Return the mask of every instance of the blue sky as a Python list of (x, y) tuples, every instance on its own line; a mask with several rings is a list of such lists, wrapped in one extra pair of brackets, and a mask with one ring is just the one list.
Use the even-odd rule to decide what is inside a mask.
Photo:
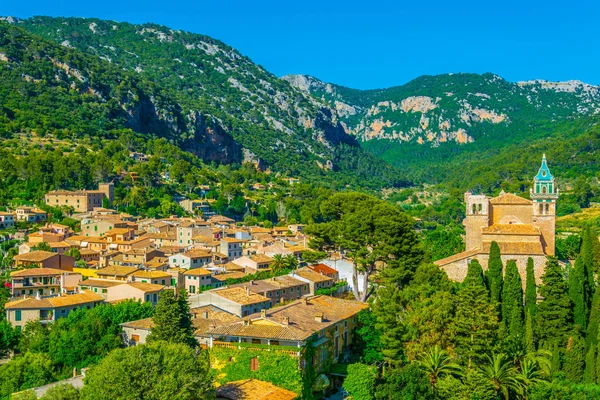
[(600, 84), (600, 2), (587, 0), (505, 1), (352, 1), (232, 1), (136, 0), (68, 1), (29, 0), (21, 2), (2, 2), (0, 14), (24, 18), (35, 15), (94, 17), (135, 23), (152, 22), (211, 36), (227, 43), (278, 76), (293, 73), (310, 74), (323, 80), (361, 89), (387, 87), (402, 84), (421, 75), (454, 72), (493, 72), (511, 81), (534, 79), (562, 80), (575, 79), (594, 84)]

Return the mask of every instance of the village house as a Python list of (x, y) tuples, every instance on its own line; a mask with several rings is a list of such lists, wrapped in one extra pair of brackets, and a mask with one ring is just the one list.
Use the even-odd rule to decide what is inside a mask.
[[(194, 330), (194, 334), (199, 343), (203, 348), (207, 347), (209, 339), (208, 331), (212, 328), (240, 320), (240, 318), (232, 314), (211, 305), (191, 309), (192, 321)], [(124, 336), (124, 341), (126, 346), (131, 346), (139, 344), (145, 344), (147, 338), (151, 331), (153, 324), (152, 318), (146, 318), (140, 320), (128, 322), (121, 324)]]
[(14, 327), (20, 330), (30, 321), (38, 320), (42, 323), (48, 323), (67, 316), (70, 312), (81, 308), (85, 308), (89, 309), (103, 303), (103, 298), (95, 293), (87, 292), (83, 292), (75, 294), (43, 298), (39, 297), (28, 297), (8, 302), (5, 306), (7, 320)]
[(177, 226), (177, 245), (180, 246), (189, 247), (193, 246), (193, 238), (200, 235), (205, 236), (212, 237), (212, 231), (209, 224), (204, 222), (187, 221)]
[(72, 271), (75, 263), (75, 258), (68, 256), (51, 252), (40, 250), (36, 250), (28, 253), (18, 255), (14, 257), (15, 267), (16, 269), (37, 267), (52, 268), (62, 270)]
[(167, 286), (178, 286), (172, 284), (172, 275), (166, 272), (162, 271), (152, 271), (138, 270), (131, 275), (131, 281), (133, 282), (150, 283), (158, 285)]
[(188, 293), (192, 294), (199, 293), (203, 290), (207, 289), (212, 288), (212, 278), (211, 280), (212, 273), (204, 268), (196, 268), (187, 271), (183, 273), (184, 279), (184, 287)]
[(29, 223), (35, 223), (45, 221), (47, 220), (47, 213), (44, 211), (36, 208), (23, 206), (15, 208), (16, 221), (23, 221)]
[(229, 261), (236, 259), (242, 256), (242, 245), (243, 241), (238, 239), (226, 237), (220, 239), (220, 253), (226, 256)]
[(290, 276), (309, 284), (310, 294), (315, 295), (317, 291), (322, 288), (331, 288), (335, 282), (333, 279), (323, 274), (314, 271), (307, 267), (303, 267), (291, 273)]
[(15, 215), (11, 213), (4, 212), (0, 212), (0, 229), (2, 229), (13, 228), (15, 223)]
[(325, 264), (319, 263), (320, 264), (310, 265), (309, 264), (308, 268), (318, 273), (326, 276), (332, 279), (333, 279), (334, 283), (338, 281), (339, 281), (339, 272), (335, 269)]
[(81, 221), (81, 234), (85, 236), (101, 237), (114, 228), (128, 228), (128, 222), (120, 219), (112, 218), (97, 218), (86, 218)]
[(124, 284), (126, 282), (120, 281), (116, 281), (112, 280), (104, 279), (89, 278), (79, 283), (79, 287), (81, 291), (87, 291), (95, 293), (101, 296), (106, 301), (108, 297), (108, 288)]
[(130, 282), (119, 285), (107, 287), (107, 296), (106, 298), (107, 302), (114, 302), (126, 300), (132, 300), (151, 303), (152, 305), (156, 305), (160, 297), (160, 293), (166, 288), (162, 285), (152, 284), (150, 283)]
[(213, 259), (213, 254), (205, 250), (197, 249), (193, 249), (185, 253), (180, 253), (169, 256), (169, 266), (171, 267), (187, 269), (192, 269), (199, 268), (211, 263)]
[(270, 270), (270, 266), (274, 259), (264, 254), (252, 254), (247, 256), (242, 256), (239, 258), (235, 259), (235, 264), (239, 265), (244, 267), (244, 272), (249, 273), (253, 273)]
[(111, 204), (114, 199), (114, 185), (111, 183), (98, 184), (98, 190), (80, 190), (76, 191), (60, 190), (51, 191), (46, 194), (44, 198), (45, 204), (52, 207), (59, 208), (63, 206), (73, 207), (75, 212), (82, 212), (93, 211), (95, 207), (102, 207), (103, 199), (107, 199)]
[[(318, 364), (324, 365), (327, 361), (334, 363), (351, 345), (353, 338), (353, 330), (357, 323), (357, 314), (369, 306), (364, 303), (321, 295), (308, 298), (304, 298), (282, 306), (270, 309), (263, 309), (239, 321), (211, 329), (209, 347), (221, 347), (235, 342), (258, 344), (272, 346), (284, 346), (301, 348), (311, 339), (316, 350), (315, 358)], [(239, 366), (246, 369), (250, 366)]]
[(225, 311), (241, 317), (249, 315), (272, 306), (272, 301), (264, 296), (251, 292), (248, 288), (236, 287), (234, 288), (226, 288), (210, 290), (202, 293), (196, 296), (193, 301), (193, 306), (198, 306), (213, 305)]
[(310, 294), (309, 284), (305, 282), (290, 276), (280, 276), (262, 280), (253, 280), (248, 282), (232, 285), (230, 287), (237, 287), (248, 288), (251, 292), (259, 294), (272, 300), (273, 304), (277, 304), (299, 299), (303, 296)]
[(55, 295), (61, 293), (61, 287), (73, 287), (78, 285), (82, 278), (81, 274), (50, 268), (45, 268), (30, 268), (11, 272), (11, 296), (16, 297), (22, 295), (36, 296), (34, 295), (44, 296)]
[(126, 282), (131, 281), (131, 277), (134, 272), (138, 271), (138, 267), (116, 266), (110, 266), (96, 271), (96, 274), (99, 279), (106, 279), (116, 281), (122, 281)]

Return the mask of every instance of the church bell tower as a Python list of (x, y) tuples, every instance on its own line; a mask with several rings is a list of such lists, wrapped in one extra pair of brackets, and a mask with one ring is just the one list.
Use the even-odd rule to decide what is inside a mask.
[(533, 207), (533, 224), (539, 228), (541, 232), (545, 254), (550, 255), (555, 255), (555, 233), (556, 203), (559, 193), (555, 180), (548, 167), (545, 154), (544, 153), (541, 165), (537, 174), (534, 178), (533, 186), (530, 190), (530, 195)]

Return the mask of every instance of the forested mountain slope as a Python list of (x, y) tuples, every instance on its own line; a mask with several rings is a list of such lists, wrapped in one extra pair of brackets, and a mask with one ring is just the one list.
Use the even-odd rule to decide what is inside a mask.
[(205, 36), (178, 31), (155, 25), (136, 25), (91, 19), (37, 17), (29, 20), (5, 19), (0, 26), (0, 62), (8, 67), (2, 69), (0, 127), (5, 133), (15, 133), (26, 129), (56, 134), (111, 135), (111, 131), (123, 129), (165, 137), (185, 150), (191, 151), (206, 160), (226, 163), (252, 161), (272, 170), (309, 179), (373, 187), (397, 186), (405, 183), (398, 172), (361, 149), (354, 138), (345, 132), (335, 113), (326, 102), (316, 99), (272, 75), (227, 45)]
[(532, 173), (542, 152), (548, 152), (551, 161), (566, 157), (568, 161), (560, 165), (568, 170), (579, 162), (574, 155), (582, 152), (574, 150), (566, 154), (562, 150), (580, 149), (582, 144), (573, 142), (579, 140), (595, 125), (600, 105), (600, 88), (577, 81), (561, 82), (533, 81), (513, 83), (492, 74), (446, 74), (435, 76), (423, 76), (401, 86), (377, 90), (357, 90), (326, 83), (310, 76), (292, 75), (283, 78), (300, 89), (326, 101), (336, 108), (347, 131), (359, 139), (364, 147), (393, 165), (401, 167), (411, 178), (430, 183), (449, 182), (462, 188), (497, 187), (502, 184), (518, 188), (523, 178)]

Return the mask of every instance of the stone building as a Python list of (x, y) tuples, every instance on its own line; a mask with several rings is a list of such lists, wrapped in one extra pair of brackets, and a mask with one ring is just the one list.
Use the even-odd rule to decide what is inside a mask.
[(103, 199), (106, 198), (111, 204), (114, 198), (114, 187), (113, 183), (104, 183), (98, 185), (98, 190), (80, 190), (76, 191), (60, 190), (51, 191), (46, 194), (44, 200), (47, 205), (52, 207), (71, 206), (75, 212), (85, 212), (92, 211), (96, 208), (101, 208), (103, 205)]
[(551, 174), (544, 154), (539, 171), (535, 177), (530, 192), (530, 200), (508, 193), (501, 192), (499, 196), (492, 198), (485, 195), (475, 195), (469, 192), (465, 193), (466, 217), (463, 222), (465, 229), (465, 251), (434, 262), (441, 268), (445, 270), (451, 279), (461, 281), (465, 278), (469, 261), (475, 259), (480, 262), (485, 271), (487, 268), (489, 251), (492, 241), (498, 243), (504, 264), (509, 260), (516, 260), (519, 270), (525, 282), (527, 260), (530, 256), (534, 260), (536, 280), (542, 276), (547, 256), (555, 255), (555, 233), (556, 203), (559, 194), (554, 177)]

